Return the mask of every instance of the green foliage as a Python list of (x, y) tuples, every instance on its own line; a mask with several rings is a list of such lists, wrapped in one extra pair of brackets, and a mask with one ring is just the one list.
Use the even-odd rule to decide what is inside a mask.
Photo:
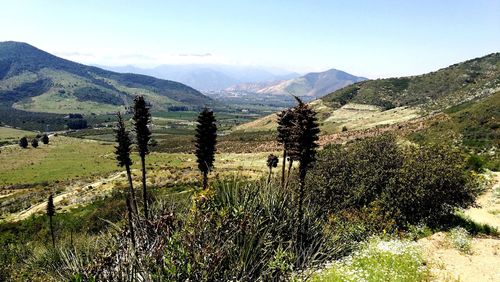
[(38, 141), (38, 139), (37, 138), (33, 138), (31, 142), (31, 144), (33, 148), (37, 148), (39, 144)]
[(469, 172), (464, 172), (465, 164), (463, 157), (458, 151), (449, 148), (433, 145), (418, 147), (400, 147), (392, 136), (383, 136), (355, 143), (344, 148), (336, 147), (325, 149), (321, 154), (316, 166), (311, 172), (308, 182), (311, 190), (310, 197), (326, 214), (335, 213), (344, 209), (361, 209), (367, 207), (373, 212), (394, 220), (397, 226), (404, 228), (410, 225), (422, 223), (434, 223), (441, 222), (444, 216), (452, 214), (456, 208), (465, 208), (471, 205), (480, 191), (474, 178)]
[(127, 94), (123, 92), (123, 98), (113, 93), (113, 92), (109, 93), (100, 89), (96, 87), (82, 87), (77, 89), (72, 93), (77, 99), (79, 101), (89, 101), (106, 104), (117, 105), (124, 105), (124, 102), (127, 98)]
[(335, 98), (326, 97), (322, 98), (326, 101), (339, 103), (338, 104), (341, 106), (345, 105), (357, 95), (360, 88), (355, 84), (356, 85), (351, 85), (343, 88), (334, 92), (335, 94)]
[[(196, 210), (192, 215), (186, 230), (184, 249), (192, 253), (188, 256), (196, 259), (190, 261), (192, 272), (181, 280), (216, 280), (225, 281), (229, 279), (244, 280), (254, 280), (260, 277), (279, 279), (285, 269), (294, 267), (288, 263), (286, 267), (276, 267), (278, 263), (282, 264), (285, 258), (281, 258), (277, 261), (276, 253), (279, 249), (289, 256), (293, 251), (293, 238), (295, 211), (291, 198), (291, 194), (276, 185), (267, 185), (262, 182), (258, 183), (247, 183), (236, 180), (215, 183), (213, 190), (196, 198)], [(318, 232), (317, 228), (310, 228), (311, 233)], [(198, 246), (197, 250), (189, 249), (191, 245)], [(166, 257), (175, 256), (175, 253), (167, 253)]]
[(467, 158), (466, 167), (467, 169), (472, 170), (478, 172), (483, 172), (486, 162), (484, 158), (484, 157), (481, 156), (476, 154), (472, 154)]
[(117, 144), (115, 152), (116, 157), (119, 166), (123, 167), (124, 166), (128, 166), (132, 165), (132, 161), (130, 157), (131, 144), (132, 144), (128, 131), (126, 129), (121, 113), (117, 112), (117, 127), (115, 131), (115, 136)]
[(24, 111), (12, 108), (10, 105), (5, 105), (0, 102), (0, 120), (4, 123), (14, 127), (22, 128), (28, 130), (36, 130), (45, 131), (49, 125), (49, 130), (64, 130), (67, 125), (67, 121), (62, 114), (42, 113)]
[(28, 147), (28, 141), (26, 137), (21, 137), (19, 141), (19, 145), (20, 147), (25, 149), (26, 148)]
[(53, 201), (53, 194), (49, 195), (47, 203), (47, 216), (51, 217), (55, 215), (55, 209)]
[(217, 129), (216, 120), (212, 111), (207, 108), (203, 108), (205, 109), (198, 115), (197, 123), (195, 138), (195, 148), (196, 146), (195, 154), (197, 158), (198, 168), (203, 174), (203, 188), (206, 189), (207, 187), (207, 174), (212, 170), (213, 164), (215, 160), (214, 155), (216, 150), (217, 138)]
[(42, 137), (42, 143), (46, 145), (49, 144), (49, 138), (47, 134), (44, 134)]
[(495, 92), (489, 97), (482, 99), (478, 99), (460, 104), (447, 110), (446, 111), (448, 119), (440, 119), (431, 123), (429, 128), (410, 135), (411, 140), (420, 144), (438, 143), (441, 142), (456, 143), (462, 147), (469, 155), (468, 164), (468, 168), (473, 170), (480, 171), (484, 169), (496, 170), (500, 170), (500, 153), (497, 148), (500, 147), (500, 128), (499, 124), (500, 114), (500, 92)]
[(442, 228), (448, 229), (458, 227), (465, 229), (469, 234), (476, 235), (481, 234), (493, 236), (500, 236), (500, 230), (490, 225), (476, 222), (466, 216), (461, 212), (457, 212), (454, 214), (449, 216)]
[[(294, 248), (294, 224), (297, 213), (290, 188), (285, 189), (273, 182), (269, 184), (263, 181), (251, 182), (236, 178), (217, 182), (208, 190), (204, 190), (195, 195), (190, 209), (176, 209), (175, 213), (168, 209), (156, 209), (150, 221), (135, 219), (135, 225), (147, 227), (137, 229), (137, 240), (136, 257), (130, 255), (131, 250), (129, 245), (122, 243), (128, 240), (128, 234), (119, 231), (107, 243), (100, 252), (92, 256), (93, 260), (82, 265), (73, 272), (85, 278), (93, 277), (98, 280), (112, 280), (120, 277), (129, 282), (139, 275), (149, 277), (153, 280), (170, 281), (227, 281), (232, 279), (237, 281), (262, 280), (282, 281), (287, 279), (294, 270), (305, 269), (329, 259), (338, 258), (352, 248), (353, 243), (350, 229), (346, 228), (324, 229), (325, 222), (310, 205), (305, 208), (304, 248), (298, 254)], [(100, 263), (103, 259), (109, 262), (105, 264)], [(114, 279), (110, 279), (110, 274), (114, 275)], [(109, 250), (115, 250), (110, 255)]]
[(148, 143), (151, 137), (151, 132), (148, 127), (151, 122), (151, 116), (149, 107), (146, 102), (143, 96), (136, 96), (134, 99), (134, 104), (133, 111), (134, 113), (132, 118), (134, 122), (135, 133), (136, 133), (137, 146), (140, 156), (143, 157), (149, 153), (148, 147)]
[(84, 129), (88, 127), (88, 125), (87, 120), (83, 119), (70, 119), (66, 124), (69, 129)]
[(106, 241), (106, 235), (99, 237), (110, 228), (110, 222), (119, 222), (125, 210), (123, 196), (120, 192), (116, 192), (104, 199), (99, 199), (88, 205), (66, 212), (58, 214), (53, 226), (58, 235), (58, 245), (56, 249), (47, 246), (46, 242), (50, 241), (50, 231), (49, 218), (45, 216), (32, 217), (18, 222), (0, 222), (0, 281), (36, 281), (69, 280), (60, 277), (61, 272), (72, 277), (76, 268), (67, 269), (64, 265), (80, 264), (81, 260), (93, 261), (99, 250), (98, 246)]

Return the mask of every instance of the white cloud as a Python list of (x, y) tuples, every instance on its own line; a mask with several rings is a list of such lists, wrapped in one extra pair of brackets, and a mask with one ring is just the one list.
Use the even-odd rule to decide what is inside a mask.
[(233, 62), (222, 56), (218, 56), (208, 52), (196, 53), (167, 53), (147, 54), (131, 53), (115, 54), (79, 52), (55, 52), (54, 54), (63, 58), (85, 64), (91, 64), (115, 66), (129, 65), (133, 65), (141, 67), (152, 67), (164, 64), (229, 64)]

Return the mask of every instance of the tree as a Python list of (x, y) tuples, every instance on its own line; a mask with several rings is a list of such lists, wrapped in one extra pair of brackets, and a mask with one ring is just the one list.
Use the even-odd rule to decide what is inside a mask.
[(272, 168), (276, 168), (278, 164), (279, 160), (278, 157), (273, 154), (270, 154), (267, 159), (267, 165), (269, 169), (268, 183), (270, 182), (272, 174)]
[(292, 139), (292, 135), (294, 120), (294, 113), (292, 109), (286, 109), (276, 115), (278, 115), (277, 124), (278, 122), (277, 133), (277, 143), (283, 145), (282, 175), (281, 177), (282, 187), (286, 186), (285, 185), (285, 175), (286, 161), (290, 151), (293, 142)]
[(298, 149), (296, 157), (299, 162), (299, 173), (298, 216), (298, 222), (297, 235), (298, 243), (302, 241), (302, 237), (303, 205), (305, 190), (305, 180), (307, 171), (316, 158), (316, 152), (318, 137), (320, 131), (317, 123), (316, 112), (312, 109), (299, 98), (295, 97), (298, 103), (298, 104), (294, 109), (295, 116), (294, 125), (294, 139)]
[(21, 137), (19, 141), (19, 145), (21, 148), (25, 148), (24, 149), (28, 147), (28, 141), (26, 137), (22, 137), (22, 139)]
[(195, 154), (197, 158), (198, 168), (202, 172), (203, 176), (203, 189), (206, 189), (208, 186), (208, 173), (212, 170), (214, 161), (214, 155), (216, 150), (217, 136), (217, 129), (216, 120), (212, 111), (205, 107), (198, 117), (197, 121), (197, 125), (195, 137), (195, 148), (196, 146)]
[(32, 138), (31, 144), (33, 148), (37, 148), (39, 144), (38, 145), (38, 140), (39, 139), (35, 138), (33, 140)]
[(42, 136), (42, 140), (43, 144), (46, 144), (46, 146), (49, 142), (49, 138), (47, 134), (45, 134)]
[(149, 152), (148, 148), (148, 144), (151, 138), (151, 133), (148, 126), (151, 121), (151, 115), (149, 111), (149, 108), (143, 96), (136, 96), (134, 100), (134, 113), (133, 117), (136, 136), (137, 147), (141, 161), (142, 173), (143, 199), (144, 201), (144, 210), (145, 218), (148, 219), (148, 202), (146, 182), (146, 178), (145, 157)]
[(88, 127), (88, 124), (86, 120), (84, 119), (72, 119), (67, 122), (68, 129), (84, 129)]
[(52, 242), (53, 247), (55, 248), (55, 237), (53, 227), (53, 223), (52, 218), (55, 214), (55, 207), (53, 201), (53, 195), (51, 194), (48, 199), (47, 206), (47, 215), (49, 218), (50, 230), (51, 234)]
[(120, 167), (125, 167), (126, 169), (129, 185), (129, 197), (133, 207), (137, 214), (137, 207), (133, 185), (130, 167), (132, 164), (132, 160), (130, 159), (131, 141), (128, 131), (127, 131), (122, 117), (120, 111), (117, 114), (117, 127), (115, 130), (115, 139), (117, 143), (117, 146), (115, 146), (115, 152), (116, 158)]

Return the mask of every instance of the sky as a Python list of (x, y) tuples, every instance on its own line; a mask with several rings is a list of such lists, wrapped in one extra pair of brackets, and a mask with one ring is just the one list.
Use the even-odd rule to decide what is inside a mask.
[(20, 0), (16, 1), (2, 1), (0, 5), (0, 41), (21, 41), (62, 57), (82, 63), (113, 66), (126, 65), (150, 67), (162, 64), (186, 64), (201, 63), (262, 66), (273, 67), (303, 73), (337, 68), (356, 75), (375, 78), (415, 75), (439, 69), (458, 62), (500, 51), (500, 0), (418, 0), (341, 1), (327, 0), (236, 0), (118, 1), (110, 0), (38, 1)]

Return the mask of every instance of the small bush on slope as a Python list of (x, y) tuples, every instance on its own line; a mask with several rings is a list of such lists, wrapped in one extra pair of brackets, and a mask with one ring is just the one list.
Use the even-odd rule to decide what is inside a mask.
[(448, 234), (448, 239), (452, 246), (464, 253), (469, 253), (471, 249), (472, 238), (468, 232), (467, 231), (467, 230), (461, 227), (458, 227), (451, 229), (449, 233)]

